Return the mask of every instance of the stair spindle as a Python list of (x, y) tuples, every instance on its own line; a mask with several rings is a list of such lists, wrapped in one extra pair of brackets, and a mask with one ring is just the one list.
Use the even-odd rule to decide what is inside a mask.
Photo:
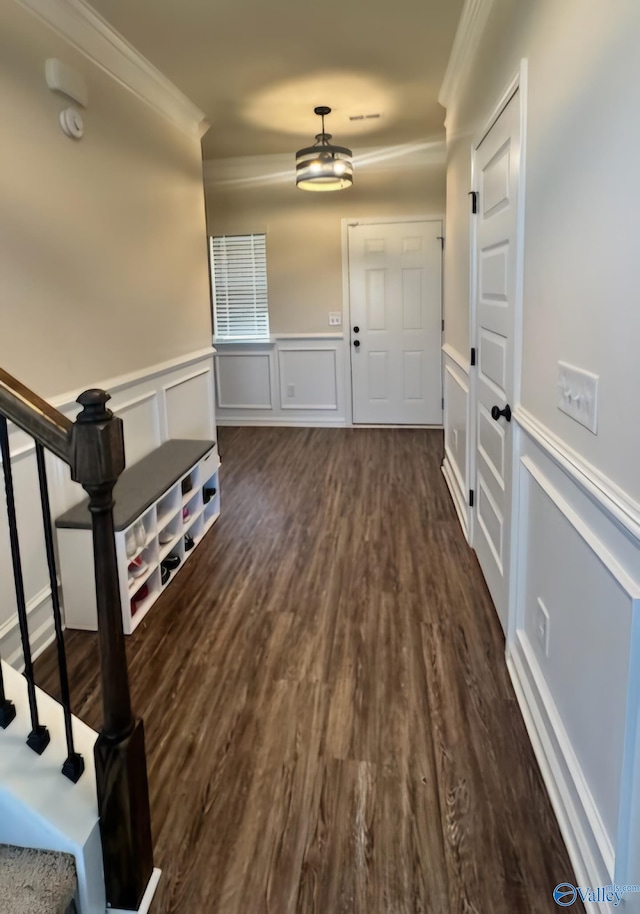
[(38, 754), (42, 754), (50, 741), (50, 735), (46, 727), (39, 722), (37, 701), (29, 636), (25, 594), (19, 543), (10, 450), (7, 421), (4, 416), (0, 416), (0, 446), (4, 475), (10, 542), (19, 626), (25, 667), (24, 672), (27, 684), (32, 730), (27, 739), (27, 745)]
[(62, 773), (74, 783), (78, 781), (84, 771), (84, 761), (82, 755), (75, 751), (72, 726), (71, 704), (66, 656), (59, 597), (57, 572), (53, 540), (52, 523), (44, 449), (40, 444), (36, 442), (36, 456), (39, 480), (45, 544), (51, 591), (60, 683), (61, 701), (63, 708), (66, 740), (68, 755), (62, 767)]

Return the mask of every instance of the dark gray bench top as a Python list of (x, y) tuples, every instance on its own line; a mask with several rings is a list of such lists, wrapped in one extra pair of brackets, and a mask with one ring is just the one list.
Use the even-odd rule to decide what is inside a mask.
[[(172, 439), (163, 444), (137, 463), (125, 469), (114, 489), (114, 524), (117, 531), (124, 530), (167, 490), (192, 468), (214, 447), (215, 441)], [(62, 515), (55, 522), (56, 528), (79, 529), (91, 529), (91, 519), (88, 508), (88, 498)]]

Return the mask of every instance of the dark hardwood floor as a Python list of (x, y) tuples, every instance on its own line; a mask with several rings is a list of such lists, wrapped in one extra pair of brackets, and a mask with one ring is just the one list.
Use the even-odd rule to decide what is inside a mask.
[[(127, 644), (134, 708), (145, 719), (156, 863), (164, 872), (152, 914), (539, 914), (557, 911), (551, 890), (574, 877), (527, 736), (505, 666), (503, 636), (473, 553), (466, 545), (440, 471), (442, 436), (433, 430), (222, 429), (219, 436), (223, 465), (221, 519)], [(101, 723), (96, 636), (67, 632), (75, 712), (95, 728)], [(39, 684), (55, 691), (54, 661), (50, 651), (37, 662)]]

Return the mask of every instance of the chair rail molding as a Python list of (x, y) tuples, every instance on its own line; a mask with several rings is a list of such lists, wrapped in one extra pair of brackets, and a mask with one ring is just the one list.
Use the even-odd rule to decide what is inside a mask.
[(166, 118), (185, 133), (200, 138), (206, 133), (210, 126), (203, 112), (188, 99), (177, 87), (154, 66), (84, 0), (16, 0), (17, 3), (38, 17), (79, 51), (142, 101)]
[[(126, 457), (129, 464), (137, 462), (170, 437), (189, 437), (212, 439), (216, 438), (213, 349), (209, 347), (105, 381), (96, 380), (95, 385), (112, 393), (110, 408), (124, 421)], [(25, 577), (27, 605), (34, 658), (52, 642), (54, 635), (50, 590), (42, 563), (36, 559), (40, 547), (36, 529), (29, 519), (39, 511), (35, 446), (19, 428), (10, 427), (10, 443), (19, 497), (19, 520), (25, 531)], [(63, 513), (82, 497), (71, 481), (66, 465), (52, 455), (46, 455), (53, 515)], [(21, 663), (17, 618), (12, 607), (0, 605), (0, 653), (14, 665)], [(71, 419), (78, 413), (77, 390), (50, 399), (56, 408)], [(90, 385), (94, 379), (86, 379)]]
[(608, 477), (583, 458), (545, 425), (521, 405), (517, 405), (513, 412), (513, 418), (520, 428), (542, 448), (580, 487), (593, 500), (615, 521), (629, 532), (636, 540), (640, 540), (640, 504), (633, 499)]
[(470, 365), (469, 358), (463, 355), (453, 346), (449, 342), (442, 345), (442, 352), (462, 370), (465, 374), (469, 375)]

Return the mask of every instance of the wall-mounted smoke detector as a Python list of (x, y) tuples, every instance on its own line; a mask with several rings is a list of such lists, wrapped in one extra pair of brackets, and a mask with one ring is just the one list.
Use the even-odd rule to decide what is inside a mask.
[(349, 121), (362, 121), (366, 120), (379, 119), (382, 115), (379, 113), (368, 114), (364, 115), (364, 114), (349, 116)]

